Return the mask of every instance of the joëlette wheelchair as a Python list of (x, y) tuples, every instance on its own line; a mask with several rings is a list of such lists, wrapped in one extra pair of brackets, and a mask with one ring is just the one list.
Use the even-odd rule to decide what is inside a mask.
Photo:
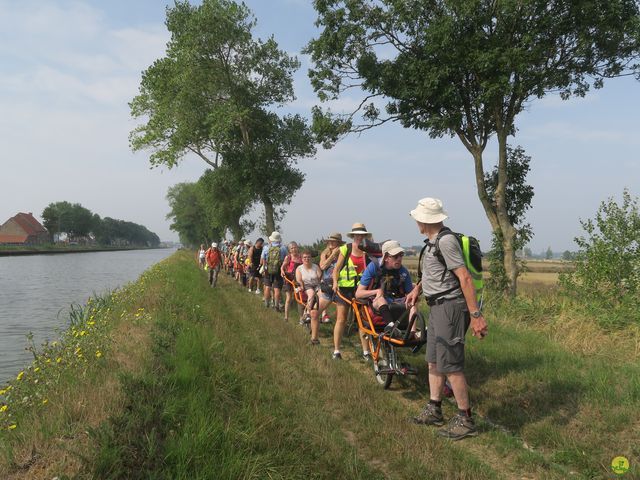
[[(402, 354), (401, 349), (409, 348), (413, 353), (417, 353), (427, 341), (426, 323), (422, 314), (417, 312), (409, 318), (410, 310), (399, 304), (390, 304), (390, 310), (394, 318), (394, 323), (387, 325), (379, 314), (375, 312), (368, 299), (357, 299), (353, 298), (350, 302), (356, 318), (359, 330), (368, 338), (370, 352), (372, 356), (374, 373), (377, 380), (385, 389), (389, 388), (395, 375), (417, 375), (417, 369), (401, 361)], [(411, 333), (415, 326), (415, 332)]]

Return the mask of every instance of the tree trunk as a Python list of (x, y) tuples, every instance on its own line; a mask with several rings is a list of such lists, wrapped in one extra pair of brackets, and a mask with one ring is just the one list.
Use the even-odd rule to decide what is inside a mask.
[(516, 254), (514, 247), (514, 242), (516, 231), (514, 227), (511, 223), (508, 214), (508, 207), (506, 203), (506, 189), (508, 181), (507, 174), (507, 139), (508, 133), (504, 130), (498, 132), (497, 136), (499, 149), (498, 170), (498, 182), (495, 193), (495, 211), (500, 230), (504, 255), (503, 259), (505, 271), (509, 285), (507, 294), (512, 297), (516, 296), (517, 286), (517, 279), (518, 273), (517, 269)]
[(269, 235), (276, 230), (275, 221), (275, 216), (274, 207), (271, 199), (264, 195), (262, 199), (264, 205), (265, 211), (265, 223), (266, 233)]

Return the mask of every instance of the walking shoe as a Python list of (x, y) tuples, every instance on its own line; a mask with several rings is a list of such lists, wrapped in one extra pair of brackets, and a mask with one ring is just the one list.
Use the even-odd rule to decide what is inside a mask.
[(331, 321), (330, 317), (326, 313), (322, 316), (321, 323), (326, 324), (326, 323), (330, 323)]
[(366, 361), (368, 361), (372, 359), (372, 356), (370, 352), (365, 352), (367, 353), (363, 353), (362, 358)]
[(413, 418), (413, 422), (417, 424), (426, 425), (433, 425), (440, 426), (444, 425), (444, 419), (442, 413), (441, 407), (437, 407), (435, 404), (428, 403), (421, 413)]
[(311, 339), (310, 344), (314, 346), (317, 345), (321, 344), (320, 343), (319, 339)]
[(332, 359), (335, 360), (341, 360), (342, 358), (341, 353), (339, 352), (334, 352), (332, 355)]
[(251, 293), (252, 291), (252, 289), (250, 288), (248, 288), (248, 292)]
[(478, 432), (473, 418), (465, 415), (458, 414), (451, 418), (446, 427), (438, 431), (438, 435), (453, 440), (459, 440), (468, 437), (477, 436)]
[(262, 293), (257, 289), (256, 288), (255, 293), (256, 295), (260, 295)]
[(308, 314), (307, 313), (304, 317), (304, 324), (309, 324), (311, 321), (311, 316)]

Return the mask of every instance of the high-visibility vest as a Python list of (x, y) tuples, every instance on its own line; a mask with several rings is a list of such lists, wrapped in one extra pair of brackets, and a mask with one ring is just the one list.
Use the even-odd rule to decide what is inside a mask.
[[(340, 252), (343, 256), (345, 260), (342, 268), (339, 273), (338, 280), (338, 287), (347, 288), (353, 288), (357, 286), (360, 280), (361, 275), (356, 272), (356, 267), (351, 258), (351, 254), (352, 248), (351, 244), (340, 246)], [(364, 253), (365, 261), (365, 268), (370, 261), (369, 257)]]

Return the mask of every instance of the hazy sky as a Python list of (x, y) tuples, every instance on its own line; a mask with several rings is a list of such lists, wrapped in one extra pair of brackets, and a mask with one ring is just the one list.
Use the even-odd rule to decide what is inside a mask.
[[(179, 182), (196, 181), (207, 166), (200, 160), (188, 159), (174, 169), (150, 169), (146, 153), (131, 154), (127, 136), (135, 124), (130, 118), (127, 104), (137, 93), (141, 72), (163, 54), (168, 36), (164, 24), (165, 0), (66, 1), (62, 0), (0, 0), (0, 224), (19, 211), (32, 212), (38, 217), (48, 203), (63, 200), (80, 203), (97, 214), (142, 223), (165, 240), (177, 240), (177, 234), (169, 229), (166, 189)], [(472, 158), (457, 139), (430, 140), (426, 134), (390, 125), (347, 139), (328, 152), (320, 148), (316, 157), (299, 164), (307, 179), (289, 207), (281, 229), (285, 238), (307, 243), (336, 230), (346, 233), (354, 221), (363, 221), (378, 239), (395, 238), (405, 244), (419, 244), (419, 234), (408, 213), (422, 196), (441, 197), (450, 216), (448, 224), (457, 230), (476, 234), (484, 246), (489, 247), (489, 225), (476, 196)], [(529, 180), (536, 192), (528, 218), (536, 235), (530, 245), (533, 251), (575, 249), (573, 238), (581, 233), (579, 220), (593, 217), (601, 201), (613, 195), (617, 200), (626, 186), (634, 196), (640, 195), (640, 82), (628, 78), (609, 81), (602, 90), (594, 91), (585, 98), (563, 102), (557, 96), (534, 101), (517, 119), (518, 135), (509, 143), (522, 146), (533, 161)], [(295, 79), (297, 99), (286, 111), (306, 114), (317, 101), (307, 79), (308, 59), (298, 53), (316, 33), (311, 0), (247, 0), (258, 20), (257, 34), (261, 39), (273, 34), (282, 48), (299, 57), (303, 64)], [(494, 145), (486, 153), (487, 169), (494, 161)], [(339, 102), (348, 109), (358, 98), (354, 96)]]

